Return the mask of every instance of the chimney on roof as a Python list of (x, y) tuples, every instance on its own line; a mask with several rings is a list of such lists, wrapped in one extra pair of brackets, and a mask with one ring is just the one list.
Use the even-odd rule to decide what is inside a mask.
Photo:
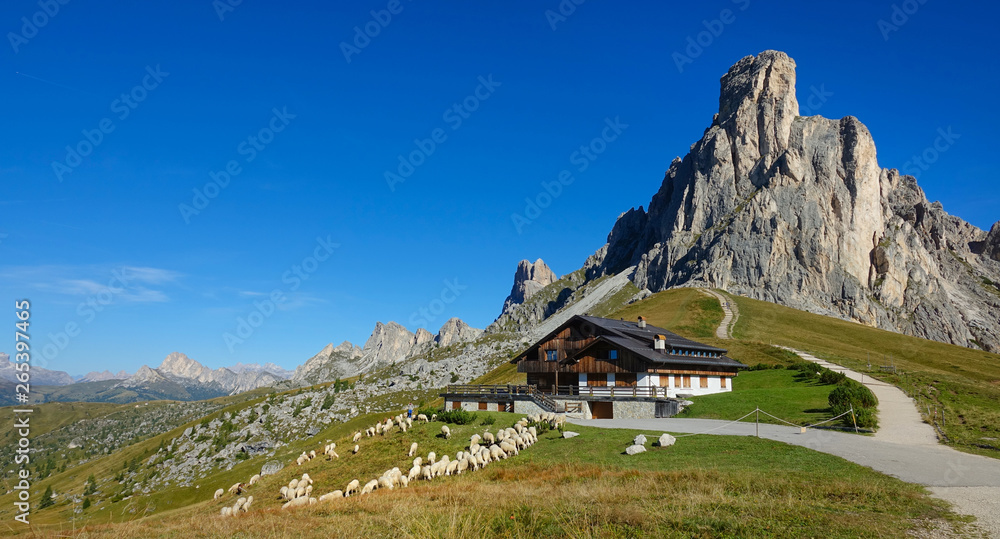
[(663, 335), (656, 335), (654, 339), (654, 349), (665, 353), (665, 347), (666, 337)]
[(637, 325), (640, 329), (644, 329), (646, 326), (646, 322), (644, 317), (639, 315)]

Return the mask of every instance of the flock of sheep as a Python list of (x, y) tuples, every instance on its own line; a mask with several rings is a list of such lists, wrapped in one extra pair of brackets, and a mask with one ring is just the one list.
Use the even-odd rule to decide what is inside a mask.
[[(437, 477), (455, 475), (480, 469), (495, 461), (517, 455), (538, 440), (536, 429), (531, 423), (547, 422), (553, 429), (562, 426), (565, 420), (564, 414), (544, 413), (522, 418), (510, 428), (497, 430), (496, 434), (488, 432), (471, 435), (467, 451), (458, 451), (454, 459), (445, 454), (439, 458), (431, 451), (426, 458), (415, 456), (407, 474), (397, 467), (386, 471), (380, 476), (362, 485), (358, 479), (351, 480), (342, 490), (335, 490), (317, 497), (312, 497), (313, 481), (307, 473), (281, 487), (278, 499), (285, 500), (282, 509), (325, 502), (338, 498), (369, 494), (379, 489), (406, 488), (410, 482), (418, 479), (431, 480)], [(370, 437), (388, 434), (394, 426), (404, 433), (414, 424), (412, 419), (401, 414), (365, 429), (364, 434)], [(234, 516), (248, 511), (254, 496), (241, 497), (231, 506), (221, 508), (221, 516)], [(260, 479), (260, 475), (254, 475), (247, 484), (238, 483), (229, 488), (229, 493), (237, 496)], [(298, 466), (316, 457), (318, 453), (314, 451), (304, 452), (295, 460)], [(326, 443), (322, 452), (331, 459), (338, 457), (335, 443)], [(451, 428), (444, 424), (441, 428), (441, 437), (451, 439)], [(417, 421), (429, 422), (437, 418), (435, 414), (429, 418), (423, 414), (417, 414)], [(419, 447), (415, 441), (409, 446), (408, 457), (413, 457)], [(359, 430), (352, 436), (352, 442), (356, 444), (363, 435)], [(225, 495), (221, 488), (215, 492), (215, 500)], [(355, 444), (353, 452), (358, 454), (359, 446)]]

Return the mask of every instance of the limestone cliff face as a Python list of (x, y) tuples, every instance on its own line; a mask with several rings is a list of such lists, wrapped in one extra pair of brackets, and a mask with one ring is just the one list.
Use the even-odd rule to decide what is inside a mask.
[(502, 314), (507, 313), (515, 305), (523, 304), (535, 294), (546, 286), (559, 279), (540, 257), (533, 263), (527, 260), (520, 260), (515, 274), (514, 283), (510, 294), (505, 301)]
[(944, 212), (939, 203), (929, 203), (914, 178), (879, 166), (871, 133), (857, 118), (832, 119), (799, 116), (795, 92), (795, 62), (782, 52), (768, 51), (742, 59), (722, 77), (719, 112), (708, 129), (683, 159), (675, 158), (647, 209), (632, 209), (620, 216), (603, 246), (584, 266), (590, 279), (635, 265), (634, 284), (655, 291), (677, 286), (714, 286), (743, 295), (922, 337), (1000, 352), (1000, 294), (986, 283), (1000, 281), (1000, 224), (988, 233)]

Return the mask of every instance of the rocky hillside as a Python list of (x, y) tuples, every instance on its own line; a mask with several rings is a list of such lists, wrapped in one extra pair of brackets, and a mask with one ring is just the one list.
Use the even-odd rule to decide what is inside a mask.
[[(71, 376), (65, 372), (61, 371), (50, 370), (33, 364), (30, 368), (31, 383), (38, 385), (59, 386), (71, 384), (74, 382)], [(16, 382), (18, 372), (15, 367), (16, 363), (10, 360), (9, 354), (4, 353), (0, 353), (0, 380), (5, 380), (11, 382)]]
[(741, 59), (722, 77), (719, 111), (702, 137), (684, 158), (675, 158), (647, 209), (632, 209), (620, 216), (603, 246), (584, 265), (590, 280), (636, 266), (633, 281), (638, 288), (658, 291), (677, 286), (710, 286), (808, 311), (837, 316), (902, 333), (994, 351), (1000, 350), (1000, 302), (999, 223), (988, 233), (945, 212), (939, 203), (930, 203), (913, 178), (879, 166), (871, 133), (856, 117), (833, 119), (800, 116), (795, 93), (795, 62), (782, 52), (768, 51)]
[(347, 378), (388, 366), (440, 347), (448, 347), (454, 344), (473, 341), (483, 334), (483, 330), (473, 328), (458, 318), (452, 318), (444, 323), (436, 336), (420, 327), (415, 334), (396, 322), (378, 323), (363, 348), (346, 341), (335, 347), (330, 344), (295, 370), (290, 380), (295, 384), (307, 385)]

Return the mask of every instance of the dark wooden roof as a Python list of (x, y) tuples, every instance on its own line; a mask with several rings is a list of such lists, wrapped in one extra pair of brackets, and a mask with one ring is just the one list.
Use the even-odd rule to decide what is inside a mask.
[[(579, 324), (588, 324), (594, 327), (596, 340), (588, 346), (560, 361), (564, 363), (574, 363), (589, 350), (600, 343), (606, 343), (618, 348), (626, 349), (649, 362), (660, 364), (681, 364), (736, 369), (746, 368), (747, 366), (725, 355), (727, 350), (711, 346), (682, 337), (663, 328), (646, 324), (645, 328), (640, 328), (637, 322), (611, 319), (590, 316), (578, 315), (568, 320), (538, 342), (517, 356), (511, 363), (515, 363), (537, 350), (539, 346), (553, 338), (568, 326)], [(701, 357), (686, 355), (674, 355), (669, 352), (677, 349), (718, 354), (714, 357)], [(663, 352), (654, 349), (653, 342), (657, 335), (664, 335), (666, 348)]]

